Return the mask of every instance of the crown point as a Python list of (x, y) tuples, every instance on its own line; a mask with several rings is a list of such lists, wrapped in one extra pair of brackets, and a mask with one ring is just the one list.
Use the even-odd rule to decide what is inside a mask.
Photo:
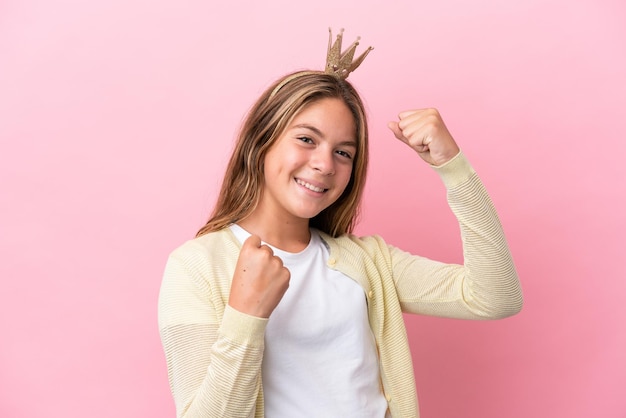
[(361, 37), (359, 35), (356, 39), (345, 51), (341, 51), (341, 46), (343, 39), (344, 28), (341, 28), (339, 32), (336, 36), (336, 41), (332, 43), (332, 30), (329, 26), (329, 37), (326, 67), (325, 72), (336, 76), (343, 79), (347, 78), (349, 74), (357, 68), (372, 48), (370, 47), (355, 60), (353, 62), (353, 58)]

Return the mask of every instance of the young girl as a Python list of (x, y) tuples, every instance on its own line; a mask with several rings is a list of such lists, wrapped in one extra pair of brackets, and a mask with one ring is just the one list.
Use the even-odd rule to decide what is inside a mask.
[[(345, 78), (351, 69), (335, 65), (330, 72), (303, 71), (283, 77), (266, 90), (248, 113), (226, 172), (216, 207), (197, 237), (173, 251), (166, 266), (159, 301), (159, 325), (178, 417), (377, 417), (418, 417), (418, 409), (411, 359), (402, 312), (468, 319), (499, 319), (518, 313), (522, 304), (520, 287), (500, 223), (485, 189), (435, 109), (404, 111), (388, 128), (438, 173), (448, 191), (448, 203), (459, 221), (465, 258), (463, 265), (446, 264), (409, 254), (388, 244), (377, 236), (357, 237), (352, 234), (365, 182), (368, 153), (368, 130), (363, 105), (357, 92)], [(418, 233), (407, 218), (407, 233)], [(404, 184), (410, 194), (411, 181)]]

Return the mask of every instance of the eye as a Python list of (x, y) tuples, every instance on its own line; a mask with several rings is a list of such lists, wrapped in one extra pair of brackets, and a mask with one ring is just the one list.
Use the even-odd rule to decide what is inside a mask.
[(306, 143), (312, 144), (313, 142), (313, 141), (310, 137), (302, 136), (303, 137), (298, 137), (299, 140)]
[(336, 153), (345, 158), (352, 160), (353, 157), (352, 156), (350, 153), (343, 150), (337, 150)]

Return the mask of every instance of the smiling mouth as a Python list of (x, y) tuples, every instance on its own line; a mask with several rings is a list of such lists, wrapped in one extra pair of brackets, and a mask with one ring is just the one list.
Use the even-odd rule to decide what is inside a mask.
[(328, 189), (321, 188), (308, 183), (296, 178), (295, 180), (297, 184), (298, 184), (312, 191), (319, 193), (323, 193), (327, 191)]

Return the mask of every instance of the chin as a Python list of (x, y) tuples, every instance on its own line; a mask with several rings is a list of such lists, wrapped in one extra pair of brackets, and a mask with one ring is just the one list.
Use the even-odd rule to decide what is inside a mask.
[(303, 219), (307, 219), (309, 220), (319, 215), (323, 210), (324, 209), (320, 210), (303, 210), (296, 213), (294, 214), (298, 217)]
[(311, 219), (317, 216), (324, 211), (329, 208), (333, 204), (325, 205), (301, 206), (293, 207), (291, 213), (295, 216), (300, 218)]

